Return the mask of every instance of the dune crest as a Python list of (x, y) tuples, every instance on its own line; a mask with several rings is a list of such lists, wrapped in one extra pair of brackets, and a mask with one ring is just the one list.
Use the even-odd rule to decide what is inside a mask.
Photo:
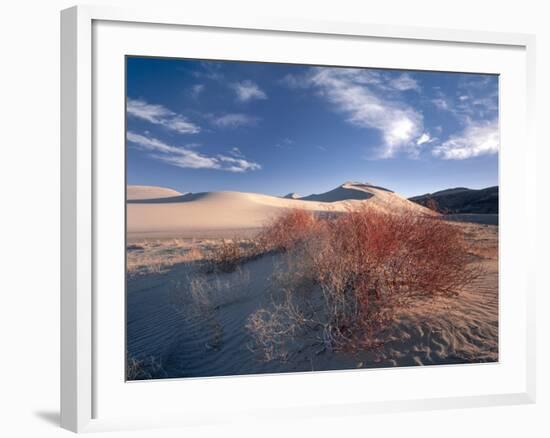
[(131, 185), (127, 185), (127, 200), (131, 201), (138, 200), (159, 199), (173, 197), (182, 195), (182, 193), (172, 189), (168, 188), (153, 186)]
[(128, 233), (143, 237), (152, 236), (192, 236), (201, 231), (240, 230), (258, 229), (287, 210), (297, 208), (320, 213), (327, 212), (337, 213), (346, 211), (366, 204), (378, 210), (389, 212), (413, 212), (429, 214), (437, 214), (385, 188), (362, 183), (347, 182), (332, 190), (322, 194), (312, 195), (302, 198), (284, 198), (254, 193), (236, 192), (210, 192), (181, 194), (172, 190), (155, 187), (150, 190), (137, 190), (142, 196), (157, 193), (161, 194), (159, 198), (150, 197), (138, 199), (130, 199), (127, 205)]

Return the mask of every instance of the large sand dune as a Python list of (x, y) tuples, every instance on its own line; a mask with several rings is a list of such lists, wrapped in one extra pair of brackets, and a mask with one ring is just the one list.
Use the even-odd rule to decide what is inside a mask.
[(127, 185), (127, 200), (132, 201), (140, 200), (157, 199), (161, 199), (173, 197), (182, 195), (182, 193), (172, 189), (168, 188), (152, 186), (132, 185)]
[(253, 193), (233, 192), (208, 192), (183, 195), (170, 189), (148, 187), (136, 189), (132, 186), (128, 186), (127, 223), (129, 236), (150, 237), (174, 236), (189, 237), (205, 232), (248, 230), (260, 228), (275, 217), (291, 209), (297, 208), (317, 212), (343, 212), (351, 208), (366, 204), (380, 210), (390, 212), (422, 212), (428, 214), (435, 214), (424, 207), (414, 203), (395, 193), (383, 188), (361, 183), (348, 182), (328, 192), (297, 199), (272, 196)]

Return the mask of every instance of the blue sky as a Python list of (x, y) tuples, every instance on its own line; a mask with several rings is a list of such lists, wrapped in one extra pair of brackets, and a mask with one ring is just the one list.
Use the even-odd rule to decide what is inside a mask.
[(327, 191), (346, 181), (363, 181), (383, 186), (409, 196), (460, 186), (480, 188), (498, 184), (498, 77), (491, 75), (307, 66), (282, 64), (186, 60), (130, 57), (127, 61), (127, 184), (166, 186), (184, 192), (196, 192), (229, 190), (282, 195), (293, 191), (305, 195)]

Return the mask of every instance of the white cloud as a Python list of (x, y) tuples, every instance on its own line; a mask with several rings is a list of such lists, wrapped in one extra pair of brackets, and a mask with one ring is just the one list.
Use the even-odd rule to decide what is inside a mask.
[(205, 89), (205, 85), (203, 84), (196, 84), (192, 86), (190, 92), (191, 96), (196, 99), (197, 98), (200, 96)]
[(451, 111), (452, 105), (449, 100), (445, 100), (447, 99), (441, 97), (433, 99), (431, 101), (439, 110), (450, 111)]
[(267, 99), (267, 95), (258, 85), (248, 79), (243, 81), (232, 84), (232, 88), (233, 88), (237, 95), (237, 99), (242, 102), (247, 102), (256, 99)]
[(198, 169), (212, 169), (231, 172), (237, 172), (241, 173), (247, 171), (260, 170), (262, 166), (257, 163), (246, 160), (238, 148), (231, 149), (228, 153), (236, 156), (234, 157), (219, 155), (211, 156), (199, 153), (190, 149), (191, 146), (180, 147), (169, 145), (157, 139), (139, 134), (130, 131), (127, 134), (127, 140), (139, 148), (150, 153), (151, 157), (178, 167)]
[(153, 124), (160, 125), (182, 134), (195, 134), (200, 132), (200, 127), (193, 123), (187, 120), (184, 116), (177, 114), (163, 106), (158, 104), (150, 104), (143, 100), (127, 98), (127, 113), (131, 116), (145, 120)]
[(160, 124), (162, 119), (173, 116), (175, 114), (163, 106), (162, 105), (150, 104), (142, 100), (137, 100), (128, 98), (127, 103), (127, 112), (131, 115), (138, 118), (148, 121), (155, 124)]
[(258, 119), (254, 117), (245, 114), (237, 113), (231, 113), (216, 117), (212, 119), (212, 123), (217, 126), (221, 128), (235, 128), (241, 126), (250, 126), (256, 124)]
[(291, 148), (294, 143), (294, 142), (292, 139), (288, 138), (283, 138), (281, 141), (275, 144), (275, 147), (283, 149), (291, 149)]
[(390, 85), (397, 90), (402, 91), (412, 90), (416, 91), (420, 91), (420, 87), (417, 81), (408, 74), (404, 73), (398, 77), (394, 79), (390, 80)]
[(396, 97), (391, 97), (380, 90), (387, 89), (387, 83), (379, 82), (386, 80), (385, 76), (373, 71), (365, 70), (333, 68), (313, 68), (309, 77), (309, 82), (320, 90), (320, 94), (332, 104), (341, 112), (346, 114), (348, 122), (357, 126), (374, 129), (381, 132), (383, 144), (379, 153), (379, 158), (391, 158), (400, 150), (405, 151), (412, 156), (416, 156), (418, 152), (416, 140), (423, 133), (423, 117), (419, 112)]
[(437, 109), (451, 113), (461, 124), (466, 125), (472, 119), (491, 119), (496, 116), (498, 109), (498, 85), (487, 76), (475, 77), (468, 77), (460, 80), (458, 88), (459, 94), (456, 96), (449, 96), (442, 92), (440, 88), (435, 90), (435, 95), (431, 102)]
[(419, 146), (426, 143), (430, 143), (434, 141), (434, 140), (430, 135), (430, 134), (425, 132), (418, 138), (416, 142)]
[(261, 166), (257, 163), (248, 161), (243, 158), (239, 158), (231, 157), (223, 155), (218, 155), (218, 158), (222, 163), (230, 165), (228, 167), (224, 167), (223, 170), (240, 173), (248, 171), (260, 170)]
[(178, 115), (168, 120), (162, 120), (161, 124), (171, 130), (184, 134), (195, 134), (200, 132), (200, 128), (195, 124), (189, 121), (183, 116)]
[(298, 75), (292, 74), (286, 74), (283, 78), (279, 80), (279, 83), (289, 88), (293, 89), (308, 88), (310, 84), (308, 82), (306, 77)]
[(499, 146), (499, 141), (498, 120), (489, 121), (475, 122), (469, 121), (462, 133), (453, 135), (447, 140), (432, 150), (433, 155), (446, 159), (451, 159), (460, 160), (483, 155), (494, 154), (498, 152)]
[[(451, 113), (462, 128), (462, 130), (449, 136), (447, 140), (432, 149), (432, 154), (443, 159), (452, 159), (459, 160), (497, 153), (499, 148), (498, 117), (498, 84), (488, 76), (465, 75), (459, 82), (458, 91), (454, 96), (445, 95), (440, 89), (435, 90), (435, 97), (431, 101), (437, 109)], [(441, 134), (441, 129), (437, 132)]]

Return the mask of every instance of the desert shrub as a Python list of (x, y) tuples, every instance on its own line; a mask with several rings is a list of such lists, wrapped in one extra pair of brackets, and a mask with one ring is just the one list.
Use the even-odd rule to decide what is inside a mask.
[(314, 270), (320, 283), (325, 284), (335, 276), (347, 283), (352, 283), (353, 287), (360, 294), (365, 294), (369, 290), (374, 291), (378, 299), (383, 295), (444, 294), (454, 293), (477, 277), (477, 270), (471, 266), (462, 229), (440, 218), (418, 214), (405, 214), (401, 215), (384, 213), (368, 208), (351, 211), (330, 223), (327, 235), (327, 245), (322, 246), (324, 250), (313, 254)]
[[(380, 345), (376, 335), (393, 320), (396, 310), (419, 298), (455, 294), (479, 276), (479, 268), (471, 262), (460, 227), (436, 217), (419, 214), (388, 214), (369, 208), (355, 209), (334, 218), (321, 220), (322, 224), (300, 228), (301, 233), (292, 245), (281, 246), (294, 256), (286, 267), (285, 295), (269, 309), (262, 309), (249, 319), (248, 327), (266, 359), (277, 356), (276, 351), (282, 351), (282, 338), (296, 336), (313, 336), (313, 342), (320, 342), (328, 349), (354, 351)], [(303, 294), (304, 273), (311, 279), (312, 291)], [(287, 278), (293, 274), (301, 286), (293, 288)], [(283, 218), (279, 223), (287, 223)]]
[(208, 251), (203, 261), (205, 262), (206, 272), (210, 273), (215, 272), (224, 272), (226, 273), (235, 271), (238, 267), (245, 263), (255, 259), (266, 253), (261, 245), (259, 240), (245, 240), (236, 238), (229, 240), (223, 239), (221, 243), (213, 246)]
[(244, 263), (273, 251), (287, 251), (310, 237), (325, 224), (314, 215), (303, 210), (291, 210), (287, 213), (276, 218), (265, 226), (260, 234), (254, 240), (232, 239), (223, 239), (221, 243), (210, 248), (205, 258), (207, 272), (231, 272)]
[(161, 361), (152, 356), (145, 359), (137, 359), (129, 355), (128, 354), (126, 362), (126, 379), (130, 381), (137, 380), (145, 380), (166, 377), (166, 373), (162, 365)]
[(234, 240), (226, 240), (224, 239), (221, 244), (213, 248), (211, 251), (209, 262), (210, 260), (212, 267), (223, 272), (232, 272), (240, 262), (244, 255), (239, 243)]
[(270, 310), (265, 309), (261, 309), (251, 315), (247, 322), (247, 329), (251, 331), (254, 335), (256, 343), (264, 359), (268, 361), (275, 359), (285, 358), (287, 353), (286, 347), (289, 340), (295, 338), (300, 331), (306, 321), (302, 313), (294, 306), (292, 300), (287, 299), (280, 304), (274, 304), (274, 308)]
[(322, 224), (318, 217), (312, 213), (299, 209), (293, 209), (287, 213), (277, 217), (265, 227), (258, 237), (258, 241), (261, 247), (266, 251), (285, 251), (290, 249), (299, 243), (307, 239), (311, 238), (312, 234), (317, 233)]
[(246, 241), (235, 239), (229, 240), (223, 239), (221, 244), (215, 246), (210, 249), (206, 261), (206, 272), (223, 272), (227, 273), (235, 271), (240, 265), (261, 255), (262, 253), (258, 243), (254, 241)]

